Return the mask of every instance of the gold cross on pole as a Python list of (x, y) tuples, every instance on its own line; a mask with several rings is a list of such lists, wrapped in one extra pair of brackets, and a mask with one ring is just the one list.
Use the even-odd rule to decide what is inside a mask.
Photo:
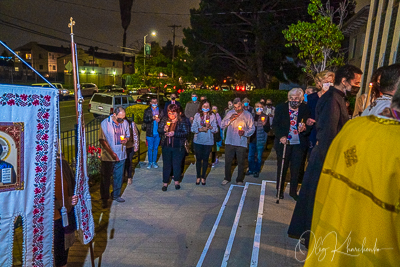
[(75, 20), (74, 22), (72, 17), (70, 17), (70, 23), (68, 25), (69, 28), (71, 28), (71, 34), (73, 34), (73, 27), (75, 24)]

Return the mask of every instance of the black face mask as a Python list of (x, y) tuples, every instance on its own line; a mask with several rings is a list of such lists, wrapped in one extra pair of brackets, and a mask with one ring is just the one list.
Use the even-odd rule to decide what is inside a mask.
[(291, 108), (296, 109), (300, 106), (301, 102), (300, 104), (300, 101), (289, 101), (289, 104)]
[(121, 118), (117, 118), (117, 122), (120, 123), (121, 123), (125, 120)]
[(360, 87), (354, 86), (353, 86), (351, 88), (350, 94), (353, 96), (357, 95), (358, 91), (359, 93)]
[(272, 107), (272, 104), (266, 104), (267, 107)]
[(175, 97), (171, 97), (171, 100), (175, 100), (176, 98)]

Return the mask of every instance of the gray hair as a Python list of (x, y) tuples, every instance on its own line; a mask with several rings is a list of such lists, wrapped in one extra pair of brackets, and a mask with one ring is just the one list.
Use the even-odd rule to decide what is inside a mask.
[(233, 100), (233, 104), (237, 104), (242, 102), (240, 98), (236, 98)]
[(300, 96), (300, 100), (304, 100), (304, 96), (303, 89), (299, 88), (295, 88), (291, 89), (288, 93), (288, 98), (289, 98), (294, 95), (299, 96)]

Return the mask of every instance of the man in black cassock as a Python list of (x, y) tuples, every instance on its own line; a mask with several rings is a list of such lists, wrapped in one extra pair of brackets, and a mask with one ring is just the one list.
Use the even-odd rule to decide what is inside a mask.
[[(310, 234), (307, 231), (311, 230), (311, 226), (314, 203), (317, 186), (327, 152), (331, 143), (349, 118), (345, 100), (346, 92), (357, 92), (360, 87), (361, 77), (363, 72), (357, 67), (350, 65), (345, 65), (337, 70), (335, 74), (335, 79), (334, 86), (331, 86), (327, 92), (319, 98), (316, 108), (316, 120), (317, 140), (316, 147), (312, 150), (299, 195), (288, 231), (289, 237), (299, 239), (304, 238), (306, 247), (308, 247)], [(313, 125), (308, 120), (306, 125)]]

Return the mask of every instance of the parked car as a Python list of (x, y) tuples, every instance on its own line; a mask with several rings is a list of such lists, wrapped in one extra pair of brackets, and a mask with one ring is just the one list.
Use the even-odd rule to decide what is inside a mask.
[(117, 93), (115, 92), (121, 93), (125, 93), (125, 89), (117, 85), (107, 85), (102, 88), (102, 92), (110, 92)]
[[(65, 100), (73, 97), (74, 95), (74, 91), (63, 88), (63, 85), (60, 83), (52, 83), (59, 91), (59, 96), (60, 100)], [(32, 86), (39, 87), (43, 87), (50, 88), (51, 86), (47, 83), (35, 83), (37, 84), (32, 84)]]
[(225, 85), (221, 85), (220, 87), (222, 91), (230, 91), (231, 89), (229, 85), (223, 84)]
[(96, 84), (92, 83), (81, 83), (80, 86), (82, 94), (82, 96), (91, 96), (95, 93), (98, 93), (99, 90)]
[(89, 113), (93, 113), (94, 117), (104, 116), (108, 116), (113, 113), (116, 107), (121, 106), (125, 108), (135, 104), (135, 102), (132, 96), (119, 93), (95, 93), (92, 97), (89, 103)]
[(175, 86), (168, 84), (167, 83), (164, 87), (164, 91), (165, 95), (169, 95), (173, 93), (177, 94), (178, 98), (180, 94), (181, 93), (185, 91), (185, 89), (180, 87), (181, 86)]
[[(157, 93), (146, 93), (139, 97), (136, 101), (137, 104), (149, 105), (151, 99), (157, 98)], [(160, 93), (159, 96), (159, 107), (163, 109), (165, 105), (165, 104), (168, 100), (164, 94)]]

